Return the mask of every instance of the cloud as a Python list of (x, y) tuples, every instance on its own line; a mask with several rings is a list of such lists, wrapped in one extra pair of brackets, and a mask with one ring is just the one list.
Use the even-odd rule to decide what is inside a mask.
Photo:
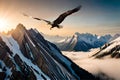
[(96, 51), (92, 52), (93, 53), (89, 52), (85, 53), (87, 52), (63, 52), (64, 55), (68, 57), (78, 65), (84, 69), (95, 75), (102, 73), (103, 73), (111, 78), (115, 79), (116, 80), (120, 80), (120, 75), (119, 77), (120, 72), (119, 67), (120, 69), (120, 60), (118, 59), (113, 59), (109, 58), (103, 59), (98, 59), (88, 58), (89, 56), (95, 52)]

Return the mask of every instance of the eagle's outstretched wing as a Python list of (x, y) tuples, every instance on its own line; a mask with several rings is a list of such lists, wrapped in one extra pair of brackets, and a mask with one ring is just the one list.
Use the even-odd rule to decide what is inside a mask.
[(68, 15), (72, 15), (71, 14), (76, 12), (80, 10), (81, 6), (81, 5), (71, 10), (69, 10), (66, 12), (65, 12), (59, 16), (56, 20), (53, 21), (54, 24), (60, 24)]
[(50, 21), (43, 19), (35, 17), (30, 16), (24, 13), (23, 14), (24, 16), (35, 19), (36, 20), (42, 21), (41, 20), (46, 22), (47, 23), (51, 25), (52, 23)]
[(51, 25), (52, 23), (50, 21), (43, 19), (35, 17), (33, 17), (33, 19), (45, 21), (46, 23)]
[(52, 22), (44, 19), (41, 19), (47, 23), (47, 24), (52, 25)]

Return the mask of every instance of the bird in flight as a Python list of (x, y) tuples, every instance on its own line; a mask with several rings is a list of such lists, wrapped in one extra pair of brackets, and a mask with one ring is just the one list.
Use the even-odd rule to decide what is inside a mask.
[(44, 21), (50, 25), (51, 25), (51, 26), (50, 30), (55, 27), (60, 28), (61, 28), (63, 27), (59, 24), (62, 23), (65, 18), (73, 13), (74, 13), (80, 10), (81, 6), (81, 5), (71, 10), (69, 10), (63, 13), (55, 20), (53, 22), (40, 18), (30, 16), (24, 13), (23, 14), (24, 16), (35, 19), (40, 21)]

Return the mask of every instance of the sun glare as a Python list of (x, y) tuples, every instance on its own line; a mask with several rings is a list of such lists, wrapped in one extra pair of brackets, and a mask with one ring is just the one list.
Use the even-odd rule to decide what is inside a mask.
[(0, 31), (5, 31), (6, 32), (8, 26), (7, 25), (7, 20), (6, 19), (2, 19), (1, 17), (0, 22)]

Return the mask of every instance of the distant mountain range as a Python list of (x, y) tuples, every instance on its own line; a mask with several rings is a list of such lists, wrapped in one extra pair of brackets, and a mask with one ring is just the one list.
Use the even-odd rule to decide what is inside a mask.
[(68, 58), (62, 55), (61, 51), (52, 43), (44, 39), (44, 38), (36, 29), (32, 29), (28, 30), (21, 24), (19, 24), (15, 29), (9, 32), (9, 35), (4, 34), (0, 33), (0, 80), (99, 80), (91, 74), (85, 70), (79, 67)]
[(88, 51), (93, 48), (97, 48), (102, 46), (109, 41), (112, 37), (111, 35), (100, 36), (91, 34), (89, 33), (83, 33), (81, 34), (77, 32), (71, 37), (69, 37), (60, 41), (56, 42), (55, 43), (60, 50), (65, 51)]

